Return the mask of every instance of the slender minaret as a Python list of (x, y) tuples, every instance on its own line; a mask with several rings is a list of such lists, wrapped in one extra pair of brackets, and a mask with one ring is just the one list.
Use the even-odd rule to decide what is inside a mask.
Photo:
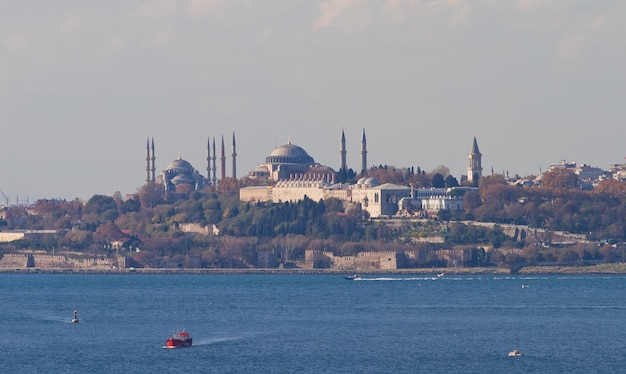
[(155, 172), (156, 172), (155, 163), (155, 153), (154, 142), (154, 138), (152, 138), (151, 151), (152, 151), (151, 162), (151, 181), (154, 182), (156, 181), (156, 177)]
[(225, 180), (226, 176), (226, 169), (225, 171), (226, 163), (225, 151), (224, 142), (224, 138), (222, 134), (221, 145), (221, 158), (220, 156), (221, 164), (221, 179), (222, 181)]
[(213, 137), (212, 142), (212, 158), (211, 156), (212, 164), (212, 182), (213, 186), (216, 186), (217, 182), (216, 171), (217, 171), (216, 162), (216, 152), (215, 137)]
[(468, 156), (469, 163), (467, 171), (468, 181), (471, 183), (477, 183), (482, 176), (482, 172), (481, 159), (482, 155), (479, 150), (477, 143), (476, 137), (474, 135), (472, 149)]
[(147, 151), (146, 160), (146, 183), (149, 183), (151, 179), (150, 176), (150, 159), (151, 161), (150, 154), (150, 139), (148, 136), (147, 140), (147, 144), (146, 147)]
[(347, 170), (346, 163), (346, 146), (345, 141), (346, 143), (344, 131), (342, 128), (342, 133), (340, 145), (340, 170), (344, 170), (345, 171)]
[(207, 180), (210, 181), (211, 177), (211, 152), (210, 139), (211, 141), (210, 135), (207, 140), (207, 156), (206, 161), (207, 159)]
[(236, 150), (235, 133), (233, 130), (232, 147), (232, 175), (233, 179), (237, 180), (236, 173), (236, 155), (237, 157)]
[(361, 147), (361, 174), (364, 176), (366, 174), (367, 168), (367, 157), (366, 142), (366, 138), (365, 131), (363, 128)]

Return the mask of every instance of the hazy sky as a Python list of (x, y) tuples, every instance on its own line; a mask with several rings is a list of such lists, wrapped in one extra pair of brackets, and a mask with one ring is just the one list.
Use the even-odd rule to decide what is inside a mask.
[[(236, 131), (238, 178), (255, 168), (278, 145), (291, 142), (304, 148), (317, 162), (339, 169), (339, 139), (344, 128), (347, 140), (348, 166), (358, 171), (361, 131), (367, 131), (368, 165), (418, 166), (428, 171), (445, 164), (457, 179), (466, 172), (473, 135), (477, 136), (485, 173), (536, 174), (562, 159), (606, 168), (611, 164), (624, 162), (626, 103), (626, 30), (624, 1), (476, 0), (304, 0), (18, 1), (0, 1), (0, 187), (12, 202), (43, 198), (86, 199), (95, 194), (134, 193), (145, 181), (146, 137), (155, 137), (157, 172), (180, 154), (205, 176), (207, 136), (225, 137), (227, 156), (231, 153), (232, 130)], [(230, 156), (227, 161), (227, 176), (231, 173)]]

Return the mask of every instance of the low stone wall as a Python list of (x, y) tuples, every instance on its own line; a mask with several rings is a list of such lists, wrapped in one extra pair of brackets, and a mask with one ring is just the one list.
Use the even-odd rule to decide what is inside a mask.
[(28, 255), (24, 254), (5, 254), (0, 260), (0, 268), (22, 268), (27, 267), (28, 259)]
[[(126, 259), (122, 256), (117, 256), (112, 258), (98, 257), (100, 258), (86, 257), (72, 257), (60, 255), (48, 255), (38, 254), (20, 253), (18, 254), (5, 254), (0, 260), (0, 269), (12, 269), (30, 267), (45, 269), (85, 269), (98, 270), (111, 269), (115, 267), (120, 268), (125, 268), (126, 264)], [(29, 257), (33, 259), (29, 263)]]

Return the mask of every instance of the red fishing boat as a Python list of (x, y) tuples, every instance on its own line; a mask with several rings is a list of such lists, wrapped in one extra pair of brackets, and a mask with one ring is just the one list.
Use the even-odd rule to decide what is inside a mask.
[(192, 346), (192, 339), (189, 334), (189, 333), (183, 330), (184, 331), (179, 331), (166, 341), (165, 348), (175, 348), (188, 347)]

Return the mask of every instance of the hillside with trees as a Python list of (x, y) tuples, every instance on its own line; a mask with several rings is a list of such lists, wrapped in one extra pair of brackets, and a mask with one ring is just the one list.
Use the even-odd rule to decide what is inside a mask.
[[(151, 182), (142, 186), (132, 198), (123, 199), (118, 192), (112, 196), (94, 195), (88, 201), (40, 200), (29, 206), (5, 207), (1, 230), (57, 230), (55, 234), (0, 244), (2, 253), (33, 249), (59, 253), (65, 251), (80, 252), (93, 256), (127, 255), (137, 267), (267, 268), (296, 266), (303, 260), (305, 249), (330, 251), (339, 256), (353, 255), (367, 251), (422, 251), (428, 255), (407, 261), (407, 267), (447, 266), (437, 255), (438, 251), (459, 249), (468, 253), (468, 260), (461, 266), (518, 266), (538, 264), (579, 264), (623, 261), (626, 235), (626, 183), (613, 180), (604, 180), (590, 192), (581, 190), (573, 173), (561, 170), (545, 173), (542, 187), (526, 187), (509, 184), (501, 174), (481, 178), (478, 189), (464, 192), (464, 210), (460, 212), (440, 211), (437, 219), (416, 219), (372, 220), (357, 206), (347, 211), (341, 201), (332, 199), (318, 202), (307, 199), (294, 203), (241, 203), (238, 198), (238, 190), (253, 181), (227, 179), (216, 188), (212, 187), (200, 192), (190, 190), (178, 194), (170, 203), (164, 200), (163, 188)], [(430, 172), (382, 165), (371, 169), (367, 173), (380, 181), (422, 187), (455, 187), (460, 185), (444, 166)], [(579, 238), (574, 242), (568, 239), (568, 234)]]

